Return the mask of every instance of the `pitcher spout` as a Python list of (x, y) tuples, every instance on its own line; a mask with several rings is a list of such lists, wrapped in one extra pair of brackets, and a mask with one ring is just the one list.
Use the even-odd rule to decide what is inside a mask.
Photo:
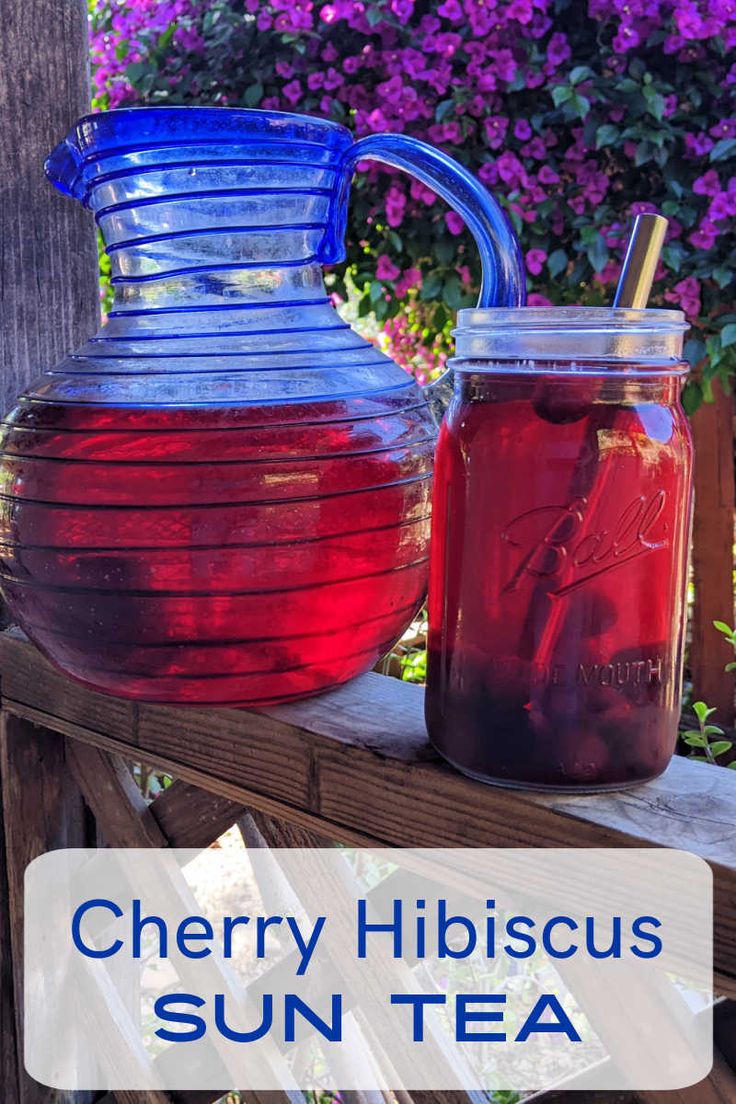
[(44, 163), (44, 170), (47, 177), (62, 194), (83, 201), (85, 197), (85, 189), (80, 176), (81, 155), (78, 148), (74, 142), (65, 137), (51, 152)]

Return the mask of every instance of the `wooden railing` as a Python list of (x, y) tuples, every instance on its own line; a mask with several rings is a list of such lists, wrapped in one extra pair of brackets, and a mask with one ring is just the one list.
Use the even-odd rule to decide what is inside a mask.
[[(718, 993), (736, 998), (736, 772), (676, 758), (661, 779), (631, 790), (599, 795), (543, 795), (488, 787), (460, 775), (440, 762), (426, 742), (421, 688), (372, 673), (320, 698), (255, 711), (185, 709), (132, 703), (91, 692), (56, 672), (18, 632), (11, 630), (0, 636), (2, 825), (5, 841), (5, 870), (0, 862), (0, 892), (7, 877), (7, 908), (0, 910), (0, 971), (6, 978), (1, 1002), (3, 1086), (20, 1085), (16, 1096), (7, 1088), (2, 1104), (43, 1104), (53, 1098), (24, 1075), (20, 1058), (22, 971), (22, 888), (25, 865), (40, 853), (57, 847), (94, 845), (206, 847), (233, 823), (249, 814), (270, 846), (314, 846), (332, 842), (372, 846), (439, 847), (672, 847), (689, 849), (708, 861), (713, 871), (715, 894), (715, 979)], [(709, 1081), (682, 1093), (641, 1094), (637, 1100), (689, 1104), (736, 1101), (736, 1079), (721, 1056)], [(171, 774), (177, 780), (147, 806), (127, 765), (134, 761)], [(178, 1104), (182, 1095), (120, 1093), (113, 1094), (120, 1104), (136, 1099), (151, 1104)], [(185, 1104), (199, 1104), (207, 1094), (188, 1094)], [(728, 1000), (719, 1012), (722, 1021), (733, 1004)]]

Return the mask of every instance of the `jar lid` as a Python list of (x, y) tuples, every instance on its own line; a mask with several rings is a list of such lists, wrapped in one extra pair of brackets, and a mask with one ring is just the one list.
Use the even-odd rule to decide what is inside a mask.
[(682, 311), (661, 309), (639, 309), (604, 307), (563, 306), (543, 307), (464, 309), (458, 313), (458, 325), (454, 332), (457, 358), (479, 360), (566, 361), (570, 362), (615, 361), (620, 369), (623, 361), (674, 367), (682, 362), (683, 337), (689, 326)]

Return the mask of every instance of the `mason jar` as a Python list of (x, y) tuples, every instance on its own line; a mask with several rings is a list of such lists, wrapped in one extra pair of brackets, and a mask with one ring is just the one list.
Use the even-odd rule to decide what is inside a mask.
[(461, 771), (485, 781), (520, 787), (589, 790), (619, 787), (654, 778), (666, 768), (675, 748), (681, 696), (687, 565), (692, 493), (692, 439), (680, 399), (683, 374), (682, 341), (687, 326), (681, 311), (557, 307), (465, 310), (459, 314), (453, 395), (440, 431), (435, 470), (430, 584), (426, 715), (430, 739), (438, 752)]

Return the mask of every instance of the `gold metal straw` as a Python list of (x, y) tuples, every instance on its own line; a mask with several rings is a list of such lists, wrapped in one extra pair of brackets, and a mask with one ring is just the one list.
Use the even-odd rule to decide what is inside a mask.
[(613, 307), (642, 309), (646, 307), (669, 220), (659, 214), (644, 213), (636, 216), (628, 243), (620, 277), (613, 302)]

